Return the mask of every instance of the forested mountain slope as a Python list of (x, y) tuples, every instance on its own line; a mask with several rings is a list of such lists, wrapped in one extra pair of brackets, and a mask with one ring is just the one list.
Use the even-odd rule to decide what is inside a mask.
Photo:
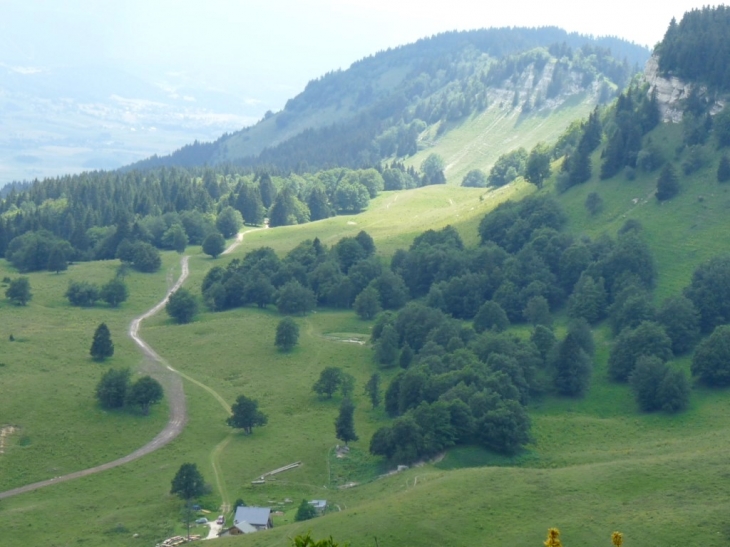
[(374, 165), (383, 159), (408, 157), (430, 144), (431, 133), (442, 133), (482, 113), (492, 105), (507, 106), (525, 118), (530, 111), (542, 116), (582, 93), (588, 93), (594, 103), (611, 97), (616, 88), (622, 88), (636, 69), (643, 66), (649, 55), (648, 49), (614, 38), (595, 39), (551, 27), (535, 29), (484, 29), (476, 31), (445, 33), (362, 59), (345, 71), (336, 71), (310, 82), (302, 93), (289, 100), (281, 112), (268, 114), (257, 124), (209, 143), (193, 143), (165, 157), (154, 157), (131, 166), (139, 168), (166, 165), (186, 166), (222, 163), (249, 165), (272, 165), (283, 169), (299, 171), (337, 166), (360, 167)]

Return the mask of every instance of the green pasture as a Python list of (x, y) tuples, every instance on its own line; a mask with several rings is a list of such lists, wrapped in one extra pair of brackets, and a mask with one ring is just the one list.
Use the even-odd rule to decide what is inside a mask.
[[(367, 452), (370, 435), (387, 420), (382, 409), (371, 410), (362, 385), (377, 369), (368, 346), (347, 341), (368, 339), (372, 323), (359, 320), (352, 311), (321, 310), (296, 320), (302, 330), (299, 344), (290, 354), (276, 352), (273, 333), (281, 316), (272, 308), (247, 308), (215, 313), (202, 310), (191, 325), (174, 325), (164, 312), (143, 323), (141, 334), (183, 377), (190, 419), (182, 436), (157, 452), (114, 470), (0, 501), (0, 545), (150, 545), (183, 530), (180, 502), (169, 495), (170, 481), (182, 462), (196, 462), (212, 490), (202, 501), (210, 519), (238, 499), (279, 510), (274, 531), (220, 541), (222, 545), (289, 545), (290, 537), (307, 531), (364, 546), (431, 545), (541, 545), (548, 527), (560, 527), (565, 545), (609, 545), (611, 531), (624, 531), (627, 546), (727, 545), (730, 540), (730, 481), (726, 453), (730, 450), (729, 393), (695, 388), (688, 411), (675, 415), (639, 413), (627, 386), (607, 381), (606, 366), (611, 339), (607, 325), (595, 329), (597, 351), (592, 386), (583, 400), (545, 396), (529, 403), (534, 442), (517, 458), (501, 458), (470, 446), (452, 450), (439, 461), (382, 478), (388, 467)], [(100, 411), (93, 398), (93, 389), (104, 368), (126, 366), (142, 372), (146, 365), (125, 332), (131, 319), (156, 303), (179, 273), (180, 255), (166, 252), (159, 274), (129, 274), (130, 300), (114, 311), (101, 304), (91, 309), (71, 308), (63, 296), (70, 279), (104, 282), (113, 276), (118, 262), (81, 263), (60, 274), (30, 274), (34, 298), (26, 308), (15, 308), (0, 298), (0, 425), (19, 425), (0, 457), (0, 489), (4, 490), (115, 459), (147, 443), (163, 426), (168, 414), (164, 401), (148, 417)], [(656, 258), (658, 273), (657, 300), (681, 291), (699, 262), (724, 251), (729, 191), (714, 180), (718, 155), (711, 151), (707, 166), (689, 178), (681, 175), (682, 193), (660, 206), (652, 195), (658, 173), (638, 173), (634, 181), (621, 175), (605, 182), (594, 179), (559, 196), (570, 218), (567, 230), (577, 235), (614, 234), (628, 218), (639, 219)], [(373, 236), (383, 259), (426, 229), (455, 225), (469, 245), (476, 245), (478, 221), (499, 202), (535, 191), (533, 186), (521, 181), (493, 191), (445, 186), (382, 194), (360, 215), (336, 217), (307, 225), (252, 231), (232, 254), (213, 259), (189, 247), (191, 274), (186, 286), (197, 295), (205, 272), (264, 244), (283, 254), (304, 239), (318, 238), (328, 245), (364, 229)], [(334, 424), (341, 396), (321, 401), (310, 388), (325, 366), (339, 366), (355, 377), (356, 430), (359, 436), (347, 458), (336, 458)], [(225, 425), (229, 405), (242, 393), (257, 400), (270, 422), (247, 437)], [(94, 328), (103, 320), (111, 327), (116, 356), (102, 365), (87, 356)], [(297, 505), (302, 499), (327, 498), (331, 510), (322, 518), (293, 524)], [(672, 159), (681, 135), (678, 128), (664, 126), (651, 135)], [(587, 194), (596, 191), (604, 200), (604, 211), (592, 218), (583, 206)], [(251, 481), (272, 470), (295, 461), (302, 465), (255, 486)], [(0, 260), (0, 277), (19, 275), (5, 262)], [(671, 366), (689, 370), (690, 356), (671, 361)], [(384, 388), (395, 371), (381, 371)]]
[(446, 164), (445, 173), (448, 185), (460, 185), (465, 175), (472, 169), (480, 169), (488, 174), (492, 166), (501, 155), (522, 147), (529, 151), (539, 142), (554, 143), (573, 121), (586, 118), (595, 107), (594, 97), (582, 94), (574, 97), (556, 109), (539, 110), (524, 114), (512, 107), (511, 100), (502, 101), (490, 98), (491, 103), (488, 109), (455, 124), (450, 124), (447, 131), (437, 137), (431, 128), (422, 135), (422, 149), (415, 155), (406, 161), (406, 165), (411, 165), (418, 169), (427, 156), (433, 153), (440, 155)]

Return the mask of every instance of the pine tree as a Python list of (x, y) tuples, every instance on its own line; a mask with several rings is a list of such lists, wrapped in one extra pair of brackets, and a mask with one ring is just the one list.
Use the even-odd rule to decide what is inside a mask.
[(365, 386), (364, 391), (368, 396), (372, 404), (372, 407), (375, 408), (379, 405), (381, 401), (380, 384), (380, 377), (378, 373), (374, 373), (368, 381)]
[(663, 168), (657, 181), (657, 185), (656, 196), (657, 200), (662, 201), (670, 199), (677, 195), (679, 191), (679, 184), (678, 179), (674, 170), (670, 163), (667, 163), (664, 168)]
[(344, 398), (341, 404), (338, 417), (335, 422), (336, 437), (347, 445), (351, 441), (357, 441), (359, 438), (355, 432), (354, 423), (354, 406), (352, 402), (349, 398)]
[(93, 341), (90, 349), (90, 353), (93, 359), (98, 361), (102, 361), (114, 354), (114, 347), (109, 330), (105, 323), (101, 323), (97, 328), (94, 334)]
[(580, 396), (587, 390), (589, 383), (592, 370), (592, 365), (590, 359), (580, 346), (572, 333), (569, 333), (560, 345), (558, 352), (558, 357), (555, 364), (556, 369), (555, 386), (559, 393), (570, 396)]
[(727, 156), (723, 155), (720, 160), (717, 171), (717, 181), (721, 183), (725, 182), (730, 181), (730, 161)]

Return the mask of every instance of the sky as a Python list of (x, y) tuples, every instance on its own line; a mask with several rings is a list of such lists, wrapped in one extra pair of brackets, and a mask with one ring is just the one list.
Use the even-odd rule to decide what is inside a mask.
[(243, 99), (280, 109), (287, 98), (297, 95), (308, 81), (335, 69), (344, 69), (362, 57), (444, 31), (507, 26), (554, 26), (594, 36), (614, 35), (652, 48), (662, 38), (672, 16), (680, 20), (685, 11), (703, 6), (700, 0), (670, 0), (661, 2), (611, 1), (513, 0), (506, 2), (480, 2), (476, 0), (126, 0), (0, 0), (0, 63), (27, 68), (64, 65), (118, 64), (138, 73), (164, 73), (203, 80), (211, 87), (241, 90)]

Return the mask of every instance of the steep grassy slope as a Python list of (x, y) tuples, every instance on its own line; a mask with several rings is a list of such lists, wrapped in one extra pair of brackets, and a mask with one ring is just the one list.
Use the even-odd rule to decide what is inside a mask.
[(445, 173), (448, 184), (460, 185), (465, 175), (472, 169), (480, 169), (488, 174), (495, 161), (503, 154), (522, 147), (528, 151), (541, 142), (553, 144), (574, 120), (586, 118), (596, 105), (596, 95), (584, 92), (574, 96), (554, 110), (547, 109), (526, 113), (512, 107), (505, 97), (500, 100), (495, 100), (485, 112), (476, 115), (456, 125), (439, 137), (432, 136), (435, 131), (427, 131), (422, 137), (422, 149), (415, 155), (407, 160), (406, 164), (418, 168), (428, 155), (435, 153), (441, 156), (446, 164)]

